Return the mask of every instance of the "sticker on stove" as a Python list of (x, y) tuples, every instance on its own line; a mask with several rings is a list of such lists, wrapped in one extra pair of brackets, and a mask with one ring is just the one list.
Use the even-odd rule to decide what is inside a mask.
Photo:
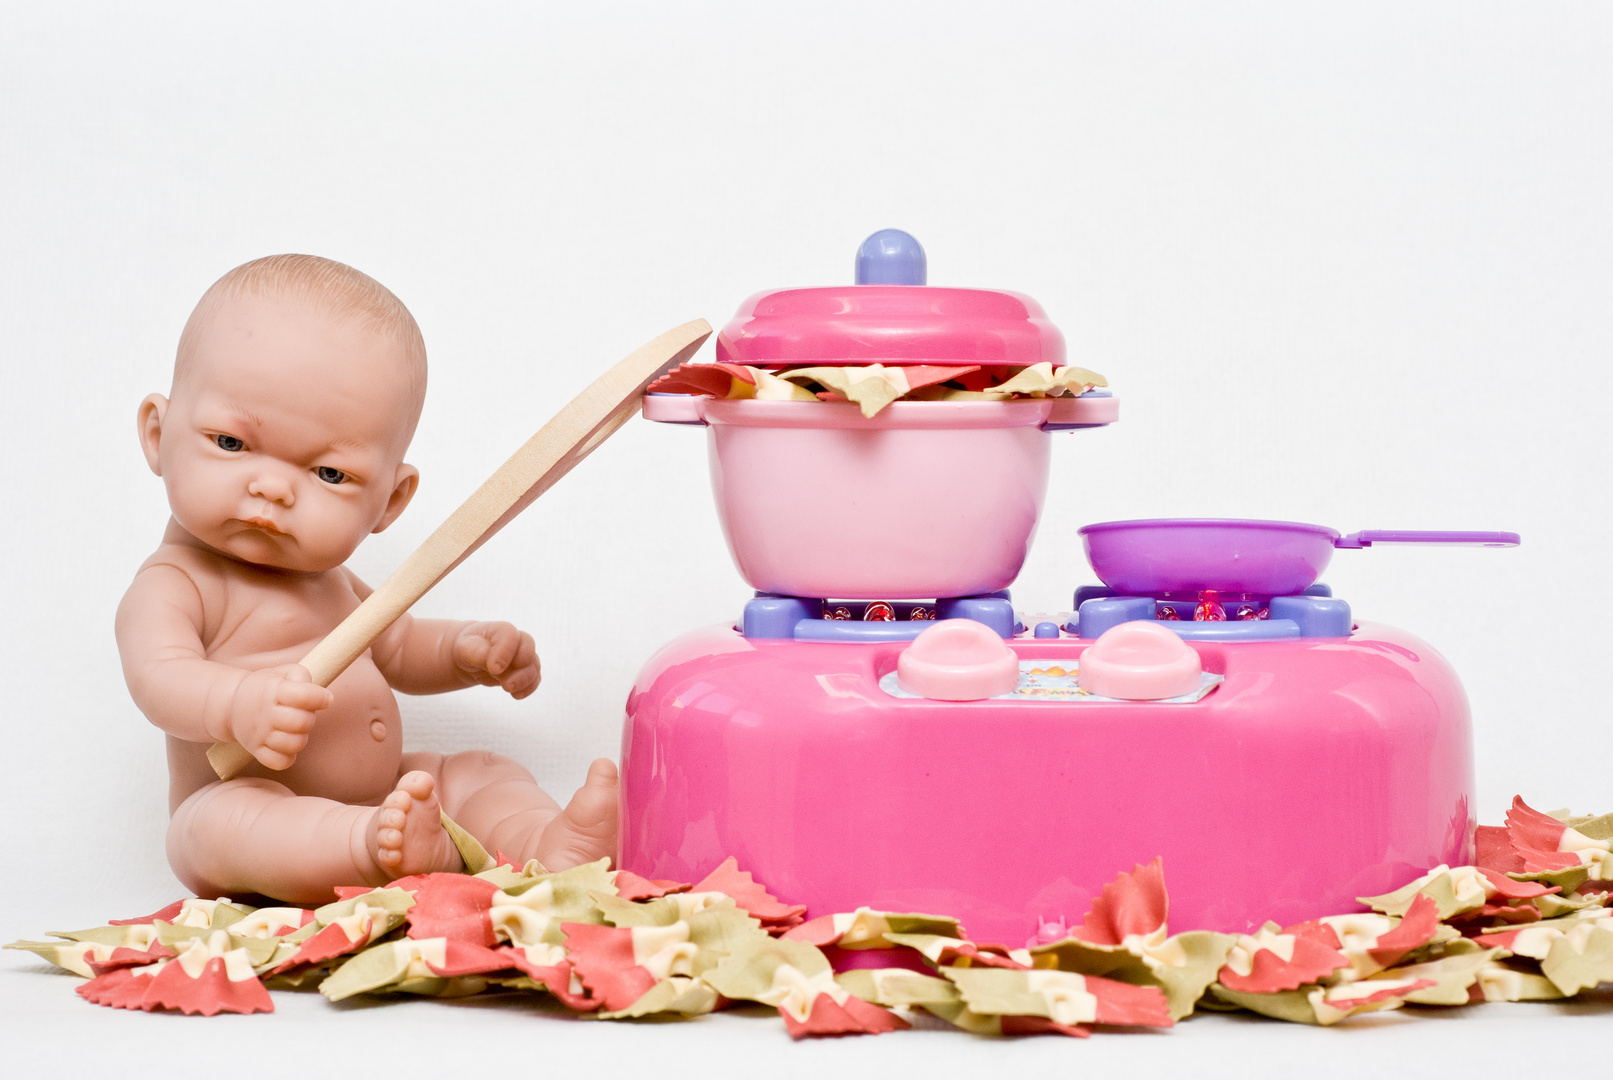
[[(1020, 659), (1019, 664), (1019, 685), (1012, 691), (988, 700), (1064, 703), (1117, 703), (1136, 704), (1090, 694), (1077, 684), (1078, 662), (1074, 660)], [(1224, 675), (1204, 672), (1197, 689), (1189, 694), (1147, 702), (1151, 704), (1190, 704), (1201, 700), (1223, 681)], [(879, 680), (879, 688), (888, 695), (897, 698), (922, 699), (922, 695), (913, 693), (899, 686), (897, 673), (893, 670)]]

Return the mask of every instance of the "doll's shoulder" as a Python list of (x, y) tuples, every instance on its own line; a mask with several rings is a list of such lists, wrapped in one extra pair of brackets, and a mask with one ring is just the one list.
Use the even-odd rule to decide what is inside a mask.
[(159, 599), (185, 607), (195, 605), (200, 612), (222, 607), (230, 590), (229, 573), (223, 559), (189, 545), (165, 541), (141, 564), (125, 597), (125, 603), (142, 598)]

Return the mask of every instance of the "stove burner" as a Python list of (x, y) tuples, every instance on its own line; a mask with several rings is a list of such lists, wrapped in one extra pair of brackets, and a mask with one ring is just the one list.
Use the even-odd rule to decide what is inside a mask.
[(937, 619), (968, 618), (984, 623), (1006, 639), (1023, 629), (1017, 622), (1007, 590), (990, 595), (917, 602), (887, 601), (832, 601), (759, 593), (746, 604), (739, 627), (746, 638), (862, 642), (913, 639)]
[[(1089, 641), (1124, 621), (1155, 619), (1186, 639), (1236, 642), (1349, 636), (1354, 626), (1349, 605), (1332, 597), (1328, 586), (1318, 583), (1299, 596), (1265, 597), (1215, 592), (1165, 594), (1159, 597), (1118, 596), (1103, 586), (1083, 586), (1075, 592), (1076, 615), (1061, 630)], [(1007, 640), (1027, 630), (1018, 620), (1008, 591), (993, 594), (928, 601), (834, 601), (759, 593), (746, 604), (737, 628), (747, 639), (834, 642), (912, 641), (935, 620), (970, 618), (985, 624)], [(1058, 623), (1038, 623), (1033, 637), (1057, 637)]]
[(1102, 586), (1084, 586), (1075, 591), (1077, 617), (1064, 629), (1084, 639), (1094, 639), (1120, 622), (1153, 618), (1188, 640), (1250, 641), (1318, 637), (1347, 637), (1354, 627), (1349, 605), (1332, 597), (1330, 587), (1317, 583), (1300, 596), (1264, 597), (1208, 591), (1201, 593), (1167, 593), (1157, 597), (1121, 596)]

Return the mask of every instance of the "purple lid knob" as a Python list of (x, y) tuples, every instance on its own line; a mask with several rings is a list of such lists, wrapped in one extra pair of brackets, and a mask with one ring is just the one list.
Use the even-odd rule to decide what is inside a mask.
[(913, 236), (899, 229), (883, 229), (869, 236), (858, 249), (855, 264), (855, 283), (859, 285), (925, 285), (927, 280), (927, 259), (923, 248)]

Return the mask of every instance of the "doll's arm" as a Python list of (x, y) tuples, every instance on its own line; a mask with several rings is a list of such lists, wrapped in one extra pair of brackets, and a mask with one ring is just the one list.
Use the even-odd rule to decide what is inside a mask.
[(306, 743), (314, 721), (314, 711), (330, 705), (330, 691), (313, 685), (307, 671), (296, 664), (253, 671), (207, 660), (201, 637), (204, 615), (201, 593), (193, 579), (177, 567), (156, 563), (141, 570), (120, 604), (116, 620), (116, 634), (126, 682), (136, 704), (152, 723), (178, 738), (194, 742), (233, 741), (241, 743), (268, 767), (282, 770), (290, 765)]
[[(416, 619), (406, 613), (373, 643), (371, 657), (392, 688), (409, 694), (432, 694), (478, 685), (500, 686), (519, 700), (537, 688), (541, 674), (532, 637), (505, 622), (464, 622), (448, 620)], [(349, 572), (349, 579), (361, 600), (372, 591)]]

